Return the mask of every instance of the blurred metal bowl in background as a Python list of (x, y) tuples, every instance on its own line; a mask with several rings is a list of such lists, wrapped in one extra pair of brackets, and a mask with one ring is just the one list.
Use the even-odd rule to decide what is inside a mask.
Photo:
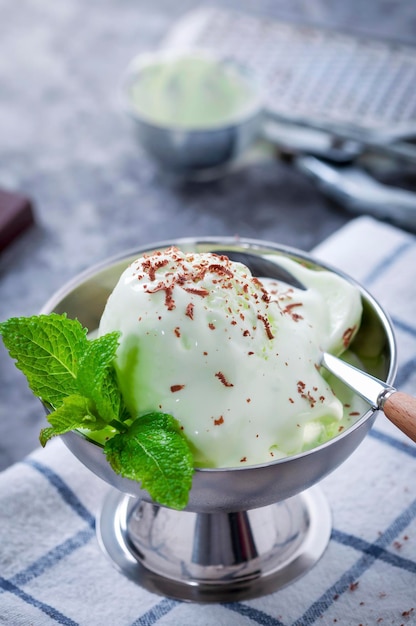
[[(187, 179), (202, 180), (211, 178), (219, 174), (241, 155), (251, 145), (258, 135), (261, 124), (262, 100), (255, 84), (255, 80), (248, 70), (232, 60), (222, 59), (202, 50), (193, 50), (179, 51), (162, 50), (155, 52), (143, 53), (131, 61), (122, 78), (121, 93), (123, 107), (133, 121), (141, 145), (165, 172)], [(230, 75), (230, 80), (239, 81), (246, 94), (245, 101), (241, 103), (227, 115), (219, 115), (217, 120), (204, 121), (203, 117), (187, 123), (180, 120), (180, 114), (169, 121), (158, 116), (157, 112), (144, 109), (134, 96), (135, 86), (139, 84), (146, 72), (161, 66), (195, 60), (211, 63), (214, 74), (224, 73), (225, 79)], [(204, 85), (201, 84), (204, 79), (202, 75), (191, 96), (184, 94), (185, 99), (203, 97)], [(200, 101), (201, 117), (204, 110), (209, 112), (210, 108), (206, 102)], [(168, 101), (171, 97), (167, 89), (159, 98)], [(217, 100), (224, 98), (224, 94), (218, 93)], [(181, 109), (185, 108), (188, 103), (182, 102)], [(185, 74), (182, 78), (186, 81)]]

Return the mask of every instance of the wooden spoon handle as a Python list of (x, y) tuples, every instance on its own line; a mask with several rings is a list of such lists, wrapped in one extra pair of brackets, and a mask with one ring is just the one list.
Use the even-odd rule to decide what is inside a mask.
[(383, 409), (386, 417), (411, 439), (416, 442), (416, 398), (413, 397), (405, 393), (396, 391), (386, 399)]

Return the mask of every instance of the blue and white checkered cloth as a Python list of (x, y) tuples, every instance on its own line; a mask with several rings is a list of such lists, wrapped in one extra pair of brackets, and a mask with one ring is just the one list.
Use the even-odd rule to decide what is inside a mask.
[[(44, 626), (57, 623), (74, 626), (183, 626), (235, 625), (290, 626), (327, 625), (416, 625), (416, 447), (381, 414), (366, 439), (345, 463), (321, 483), (333, 511), (333, 532), (328, 548), (319, 563), (303, 577), (283, 590), (254, 600), (223, 604), (198, 605), (171, 600), (147, 592), (120, 574), (100, 551), (95, 535), (94, 518), (108, 487), (80, 464), (58, 440), (0, 474), (0, 624), (10, 626)], [(399, 356), (397, 387), (412, 394), (416, 394), (416, 239), (411, 235), (363, 216), (353, 221), (317, 248), (315, 255), (350, 274), (368, 288), (391, 315), (397, 335)]]

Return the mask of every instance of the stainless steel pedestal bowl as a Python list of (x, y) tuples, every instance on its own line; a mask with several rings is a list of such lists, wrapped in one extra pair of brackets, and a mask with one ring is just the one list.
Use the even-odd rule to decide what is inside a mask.
[[(368, 408), (353, 425), (333, 439), (305, 453), (257, 466), (220, 469), (196, 469), (188, 506), (184, 511), (175, 511), (158, 505), (140, 488), (140, 484), (116, 475), (106, 460), (101, 447), (75, 431), (62, 437), (67, 446), (83, 464), (112, 486), (97, 521), (97, 536), (102, 549), (122, 572), (149, 590), (178, 599), (205, 602), (240, 600), (269, 593), (289, 583), (310, 569), (322, 555), (329, 540), (331, 529), (331, 515), (327, 501), (315, 484), (342, 463), (362, 441), (374, 422), (376, 411)], [(174, 244), (185, 251), (227, 251), (231, 259), (233, 252), (246, 252), (270, 258), (286, 255), (315, 267), (335, 270), (316, 261), (305, 253), (271, 243), (254, 240), (227, 238), (204, 238), (161, 242), (109, 260), (84, 272), (60, 290), (44, 307), (43, 313), (56, 312), (77, 318), (90, 330), (97, 328), (107, 298), (125, 267), (142, 254)], [(377, 376), (389, 383), (393, 382), (396, 366), (396, 351), (392, 327), (387, 315), (368, 292), (359, 285), (365, 309), (360, 334), (378, 333), (383, 372), (376, 371)]]

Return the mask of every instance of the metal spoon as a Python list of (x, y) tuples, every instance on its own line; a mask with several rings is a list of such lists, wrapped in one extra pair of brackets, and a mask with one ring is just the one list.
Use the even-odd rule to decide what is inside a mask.
[[(321, 356), (321, 365), (343, 382), (370, 404), (373, 409), (381, 410), (390, 421), (416, 443), (416, 398), (399, 391), (394, 387), (353, 366), (339, 358), (324, 351)], [(265, 257), (242, 252), (228, 250), (227, 255), (231, 260), (242, 263), (248, 267), (253, 274), (258, 277), (266, 277), (282, 281), (293, 287), (306, 289), (287, 269), (280, 266), (277, 257), (272, 260)], [(221, 254), (221, 249), (214, 252)]]

